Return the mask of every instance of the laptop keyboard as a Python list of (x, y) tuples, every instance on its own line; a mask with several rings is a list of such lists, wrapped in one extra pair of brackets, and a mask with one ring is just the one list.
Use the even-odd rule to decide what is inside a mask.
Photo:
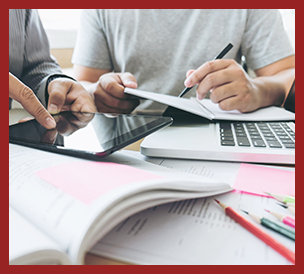
[(250, 147), (250, 146), (262, 148), (278, 148), (295, 149), (295, 132), (289, 126), (287, 122), (222, 122), (220, 124), (220, 130), (221, 146), (235, 146)]

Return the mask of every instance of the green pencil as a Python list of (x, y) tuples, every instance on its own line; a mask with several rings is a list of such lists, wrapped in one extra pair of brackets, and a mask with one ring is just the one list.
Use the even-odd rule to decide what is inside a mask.
[(276, 199), (281, 202), (286, 203), (295, 203), (295, 197), (287, 195), (277, 194), (265, 192), (267, 194), (270, 196), (274, 197)]
[(270, 220), (255, 214), (250, 213), (246, 211), (242, 210), (244, 212), (250, 216), (256, 221), (262, 225), (279, 233), (295, 241), (295, 231), (284, 226), (274, 222)]

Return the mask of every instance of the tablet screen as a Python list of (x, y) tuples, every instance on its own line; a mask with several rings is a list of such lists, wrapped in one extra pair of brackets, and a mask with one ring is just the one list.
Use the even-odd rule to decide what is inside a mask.
[(74, 156), (97, 160), (98, 158), (106, 156), (158, 130), (171, 124), (173, 118), (158, 116), (149, 116), (118, 114), (90, 113), (69, 112), (63, 112), (53, 116), (57, 124), (56, 128), (51, 130), (47, 130), (34, 119), (26, 122), (9, 126), (9, 142), (12, 143)]

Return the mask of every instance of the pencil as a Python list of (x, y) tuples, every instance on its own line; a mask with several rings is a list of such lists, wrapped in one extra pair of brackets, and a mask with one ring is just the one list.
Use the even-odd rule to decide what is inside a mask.
[(215, 200), (225, 211), (225, 213), (241, 225), (246, 229), (256, 236), (265, 243), (271, 247), (287, 259), (294, 264), (295, 264), (295, 253), (291, 251), (280, 243), (253, 224), (245, 219), (231, 208), (227, 206), (215, 199)]
[(277, 204), (287, 209), (294, 214), (295, 214), (295, 206), (290, 206), (283, 204), (279, 204), (279, 203)]
[(295, 218), (294, 218), (290, 216), (285, 215), (278, 213), (270, 211), (265, 209), (265, 211), (266, 211), (274, 216), (278, 219), (283, 223), (292, 227), (295, 228)]
[(270, 196), (274, 197), (276, 199), (281, 202), (286, 203), (295, 203), (295, 197), (287, 195), (277, 194), (265, 192), (267, 194)]
[(242, 210), (244, 212), (254, 219), (255, 221), (259, 223), (263, 226), (267, 228), (271, 229), (276, 232), (295, 241), (295, 231), (292, 230), (285, 227), (266, 218), (260, 216), (256, 214), (250, 213), (246, 211)]
[[(213, 60), (215, 60), (223, 58), (230, 50), (233, 46), (230, 42), (216, 57), (215, 56)], [(191, 87), (186, 87), (181, 93), (178, 97), (180, 98), (190, 91), (191, 90), (193, 86)]]

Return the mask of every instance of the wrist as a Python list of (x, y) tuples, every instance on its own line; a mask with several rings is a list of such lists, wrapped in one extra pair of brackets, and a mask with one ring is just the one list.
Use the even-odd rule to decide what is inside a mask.
[(258, 77), (253, 80), (256, 91), (257, 96), (257, 100), (259, 108), (265, 107), (273, 105), (274, 106), (282, 106), (283, 102), (284, 102), (286, 93), (285, 90), (284, 86), (280, 82), (274, 81), (271, 78), (267, 77)]

